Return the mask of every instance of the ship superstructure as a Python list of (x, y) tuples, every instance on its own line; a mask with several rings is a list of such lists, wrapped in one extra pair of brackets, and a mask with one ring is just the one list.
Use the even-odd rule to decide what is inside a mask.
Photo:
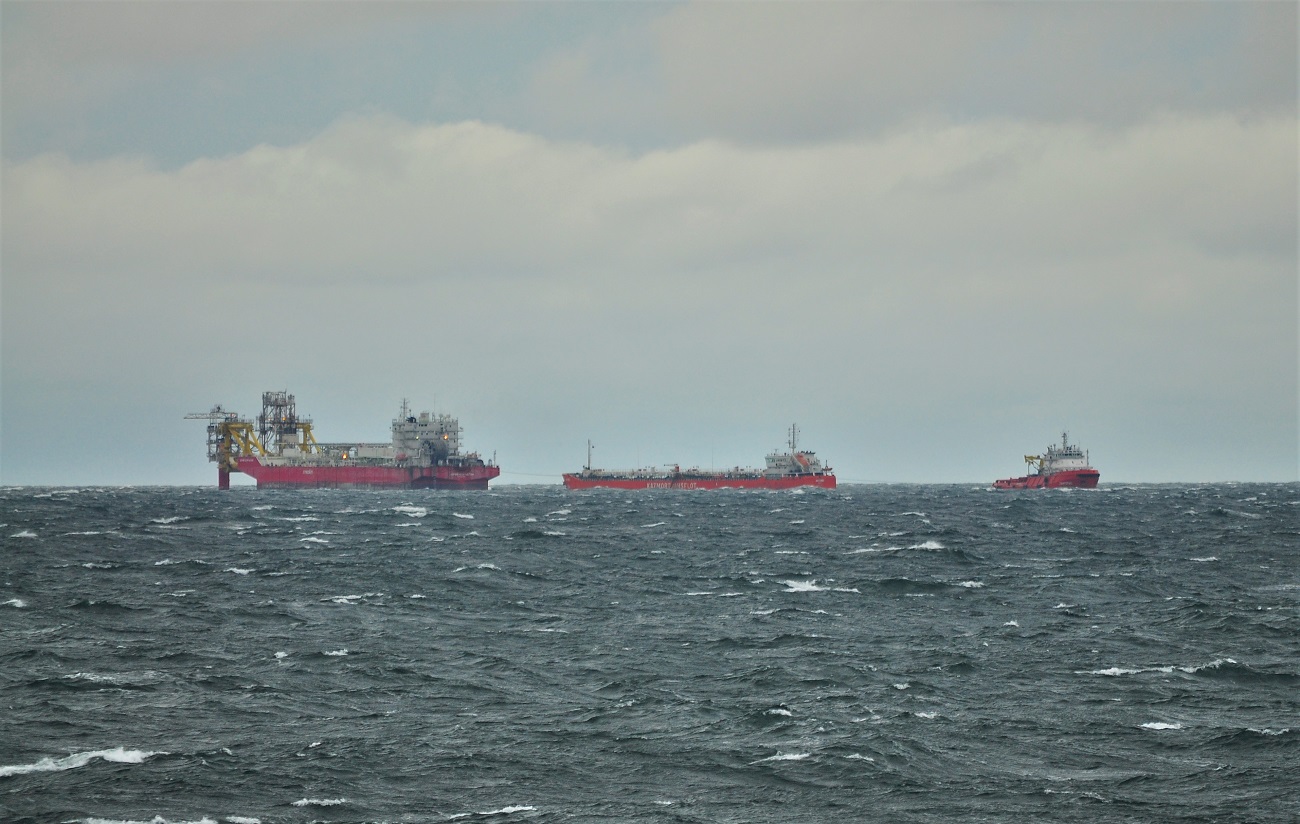
[(1068, 441), (1068, 433), (1063, 431), (1060, 445), (1050, 445), (1043, 455), (1024, 455), (1027, 466), (1034, 472), (1026, 476), (996, 480), (993, 487), (1001, 489), (1052, 488), (1070, 487), (1075, 488), (1095, 488), (1099, 481), (1099, 472), (1090, 465), (1089, 454)]
[(393, 420), (391, 442), (319, 442), (315, 436), (311, 419), (297, 416), (295, 397), (283, 391), (263, 392), (263, 408), (255, 423), (217, 405), (207, 413), (196, 413), (185, 417), (208, 420), (208, 459), (218, 464), (218, 486), (228, 490), (232, 471), (252, 476), (260, 487), (389, 487), (487, 489), (489, 480), (501, 474), (494, 461), (484, 460), (477, 452), (460, 453), (462, 432), (456, 417), (424, 411), (414, 415), (404, 400), (398, 417)]
[(587, 464), (581, 472), (563, 474), (564, 485), (570, 489), (613, 488), (620, 489), (713, 489), (728, 488), (783, 489), (807, 486), (826, 488), (836, 488), (836, 476), (813, 452), (797, 449), (798, 427), (792, 426), (789, 432), (789, 451), (767, 454), (764, 469), (737, 467), (725, 470), (693, 468), (683, 469), (679, 465), (622, 470), (595, 469), (591, 465), (591, 445), (589, 441)]

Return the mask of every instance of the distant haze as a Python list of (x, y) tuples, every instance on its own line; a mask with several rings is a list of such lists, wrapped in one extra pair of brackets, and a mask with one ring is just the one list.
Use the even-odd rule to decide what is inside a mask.
[(384, 440), (402, 402), (459, 416), (468, 447), (498, 457), (502, 483), (547, 483), (584, 464), (590, 438), (595, 465), (759, 465), (792, 425), (844, 481), (985, 483), (1015, 473), (1067, 428), (1108, 482), (1298, 480), (1297, 7), (1295, 3), (686, 3), (3, 3), (2, 88), (0, 481), (7, 484), (214, 484), (202, 422), (182, 420), (217, 403), (255, 417), (264, 389), (290, 390), (322, 440)]

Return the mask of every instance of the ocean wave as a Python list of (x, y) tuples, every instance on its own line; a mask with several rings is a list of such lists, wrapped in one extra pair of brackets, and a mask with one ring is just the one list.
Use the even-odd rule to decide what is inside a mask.
[(150, 758), (169, 753), (157, 751), (131, 750), (121, 747), (111, 749), (90, 751), (75, 753), (61, 758), (47, 757), (31, 764), (0, 766), (0, 777), (42, 772), (56, 772), (79, 768), (87, 765), (96, 760), (102, 760), (114, 763), (139, 764)]
[(756, 764), (776, 762), (782, 762), (803, 761), (811, 758), (811, 753), (803, 752), (798, 752), (788, 753), (778, 752), (777, 754), (751, 762), (751, 764)]

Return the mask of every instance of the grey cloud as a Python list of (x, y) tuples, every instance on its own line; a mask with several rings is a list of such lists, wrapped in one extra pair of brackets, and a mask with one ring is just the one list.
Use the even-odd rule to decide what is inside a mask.
[[(843, 452), (835, 458), (847, 477), (943, 481), (981, 461), (981, 445), (1040, 423), (1050, 432), (1086, 387), (1090, 424), (1135, 456), (1158, 460), (1119, 423), (1160, 408), (1196, 409), (1177, 425), (1187, 441), (1207, 444), (1194, 460), (1226, 478), (1240, 465), (1286, 477), (1286, 448), (1294, 456), (1295, 353), (1295, 119), (1187, 115), (1112, 132), (1076, 125), (987, 123), (809, 146), (755, 148), (714, 141), (640, 155), (556, 141), (484, 124), (415, 125), (388, 118), (351, 118), (311, 141), (163, 170), (135, 160), (77, 164), (51, 155), (4, 167), (4, 375), (7, 474), (39, 459), (21, 443), (46, 444), (72, 419), (39, 403), (113, 376), (120, 406), (139, 396), (135, 418), (156, 414), (159, 385), (197, 409), (286, 385), (345, 424), (389, 414), (371, 403), (425, 384), (499, 442), (518, 470), (566, 467), (564, 445), (631, 432), (663, 444), (681, 438), (672, 425), (728, 431), (735, 448), (794, 418)], [(1247, 395), (1262, 421), (1230, 436), (1208, 430)], [(959, 447), (976, 451), (949, 466), (914, 466), (913, 445)], [(1237, 248), (1225, 257), (1203, 241), (1217, 231)], [(1290, 231), (1290, 249), (1258, 238)], [(1174, 479), (1185, 462), (1142, 477)], [(733, 451), (723, 463), (751, 460)]]
[(794, 140), (886, 130), (915, 121), (1021, 118), (1131, 124), (1159, 111), (1189, 112), (1290, 110), (1296, 98), (1296, 5), (1284, 3), (1198, 4), (1038, 3), (779, 3), (771, 4), (693, 4), (678, 8), (659, 21), (657, 32), (668, 89), (664, 97), (669, 115), (693, 131), (740, 139)]

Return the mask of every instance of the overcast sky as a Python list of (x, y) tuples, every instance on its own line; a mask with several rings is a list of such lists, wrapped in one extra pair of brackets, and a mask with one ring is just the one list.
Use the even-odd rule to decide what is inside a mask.
[(596, 465), (760, 465), (792, 424), (844, 482), (984, 482), (1016, 474), (1067, 427), (1108, 482), (1297, 480), (1297, 3), (1183, 3), (44, 3), (2, 2), (1, 481), (11, 484), (215, 484), (202, 422), (182, 419), (217, 403), (255, 417), (264, 389), (290, 390), (322, 440), (384, 440), (401, 402), (459, 416), (468, 446), (498, 458), (504, 483), (553, 482), (584, 463), (590, 437)]

